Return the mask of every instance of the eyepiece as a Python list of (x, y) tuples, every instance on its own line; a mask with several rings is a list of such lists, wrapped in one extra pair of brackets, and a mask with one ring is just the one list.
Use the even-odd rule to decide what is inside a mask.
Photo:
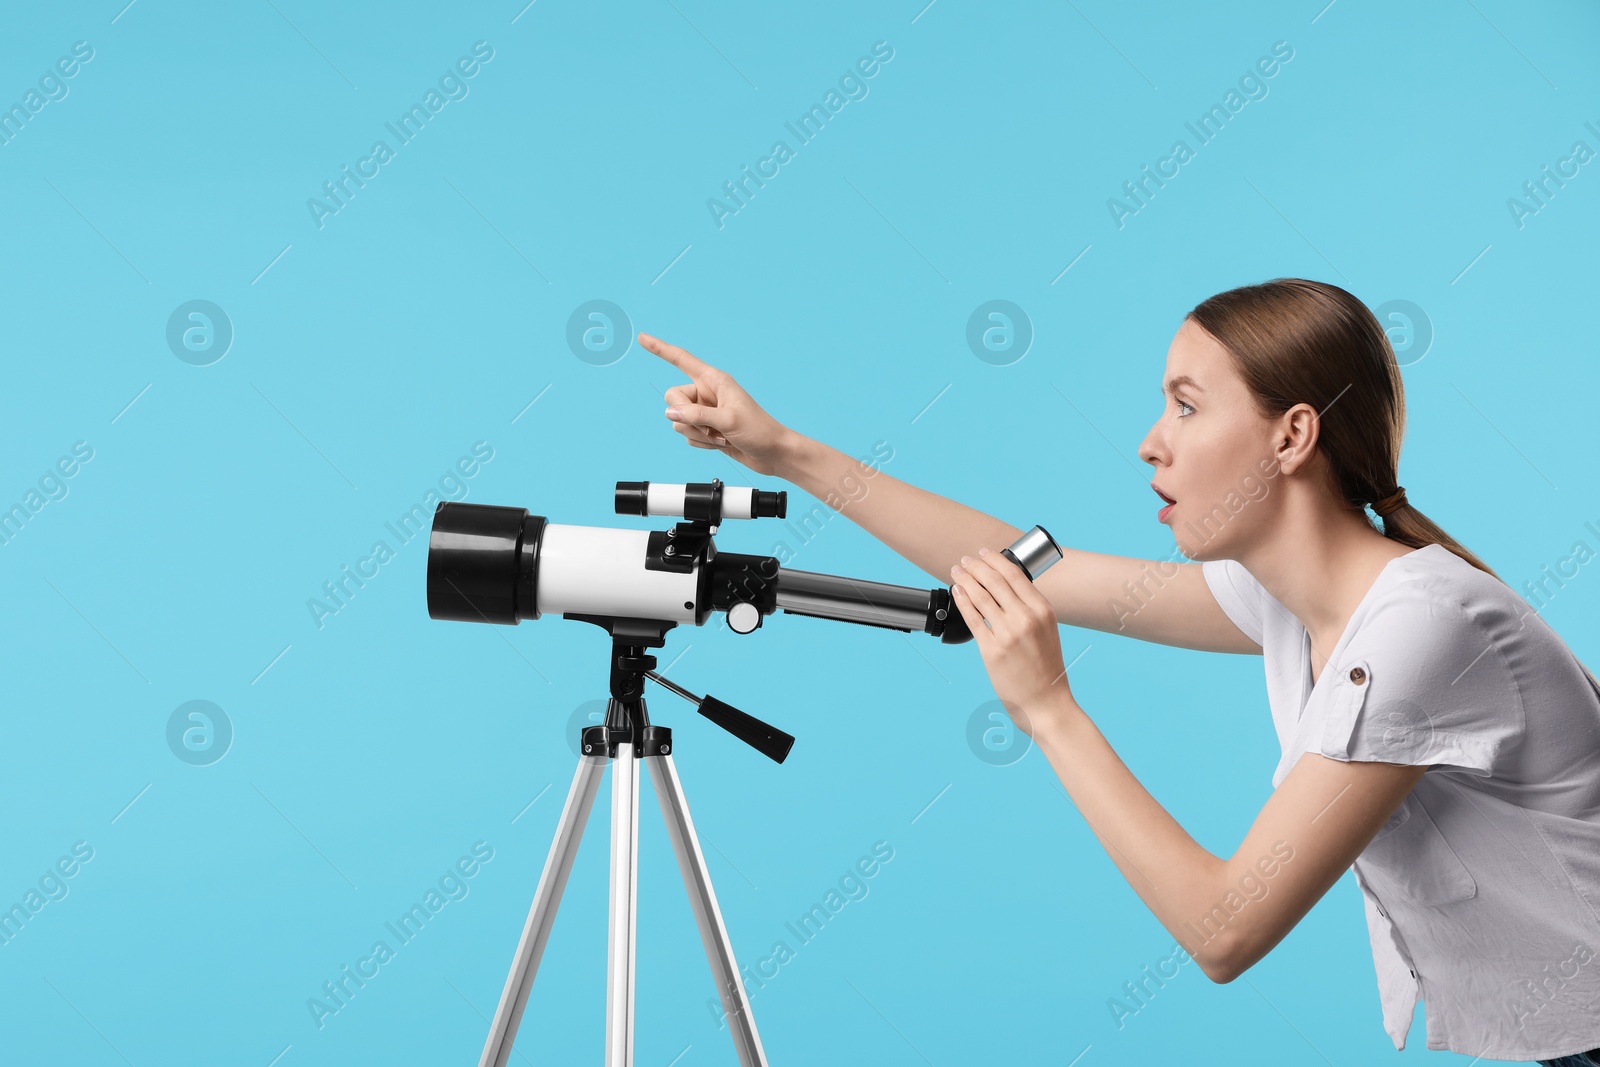
[(1055, 541), (1042, 526), (1036, 525), (1000, 553), (1015, 562), (1033, 582), (1051, 565), (1063, 558), (1063, 553)]
[(617, 481), (615, 493), (615, 513), (621, 515), (646, 516), (650, 514), (648, 509), (649, 483), (642, 481)]
[(771, 517), (786, 518), (786, 491), (772, 491), (752, 490), (752, 517)]

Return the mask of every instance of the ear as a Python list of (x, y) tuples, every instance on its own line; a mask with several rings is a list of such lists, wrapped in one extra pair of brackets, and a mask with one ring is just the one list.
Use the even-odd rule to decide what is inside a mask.
[(1293, 406), (1280, 417), (1275, 427), (1274, 454), (1283, 473), (1293, 473), (1308, 464), (1314, 455), (1320, 436), (1320, 414), (1315, 407), (1306, 403), (1300, 403)]

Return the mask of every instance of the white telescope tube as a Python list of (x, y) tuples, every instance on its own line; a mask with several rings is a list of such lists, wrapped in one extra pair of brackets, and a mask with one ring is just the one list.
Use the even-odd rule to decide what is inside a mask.
[(696, 625), (696, 599), (699, 567), (687, 573), (646, 569), (650, 531), (546, 523), (541, 542), (535, 603), (539, 613), (576, 613), (656, 619)]

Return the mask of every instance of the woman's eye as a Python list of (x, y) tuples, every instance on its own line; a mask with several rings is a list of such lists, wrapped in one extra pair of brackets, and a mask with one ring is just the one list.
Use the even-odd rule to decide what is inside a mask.
[[(1189, 408), (1191, 412), (1194, 410), (1192, 406), (1181, 400), (1174, 401), (1182, 408)], [(1179, 417), (1183, 417), (1184, 413), (1180, 411)]]

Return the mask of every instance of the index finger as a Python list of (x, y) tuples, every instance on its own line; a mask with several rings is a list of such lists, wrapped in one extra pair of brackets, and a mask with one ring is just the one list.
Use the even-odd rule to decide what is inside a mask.
[(708, 377), (715, 373), (715, 369), (680, 347), (669, 344), (642, 331), (638, 336), (642, 347), (665, 360), (692, 377)]

